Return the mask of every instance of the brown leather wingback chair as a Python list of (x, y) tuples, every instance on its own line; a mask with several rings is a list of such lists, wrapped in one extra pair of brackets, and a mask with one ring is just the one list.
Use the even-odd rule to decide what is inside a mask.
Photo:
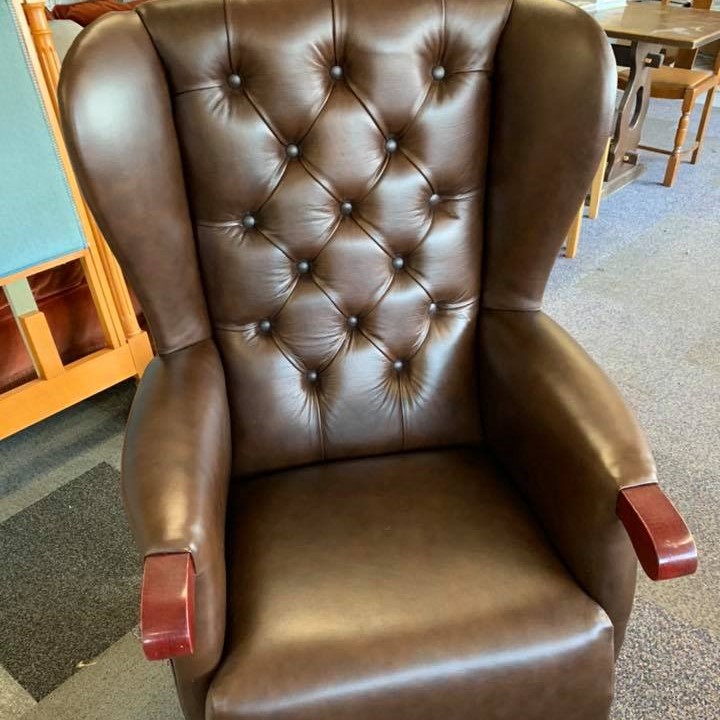
[(615, 661), (632, 604), (637, 563), (623, 521), (647, 570), (657, 578), (691, 572), (696, 562), (691, 536), (656, 484), (655, 468), (641, 431), (614, 386), (573, 340), (540, 310), (545, 282), (609, 135), (615, 75), (606, 39), (590, 16), (555, 0), (162, 0), (101, 20), (82, 34), (65, 61), (61, 85), (64, 131), (87, 199), (142, 303), (159, 351), (141, 382), (129, 421), (123, 463), (123, 486), (128, 515), (146, 561), (142, 606), (143, 639), (148, 657), (171, 657), (185, 717), (194, 720), (597, 720), (608, 717)]

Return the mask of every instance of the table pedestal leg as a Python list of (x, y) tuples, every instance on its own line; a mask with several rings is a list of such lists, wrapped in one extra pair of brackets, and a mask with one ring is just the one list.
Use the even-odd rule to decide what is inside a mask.
[(606, 184), (605, 193), (610, 193), (639, 177), (646, 170), (638, 161), (638, 147), (650, 98), (650, 67), (659, 67), (663, 57), (654, 51), (658, 46), (643, 42), (633, 42), (631, 46), (613, 46), (620, 64), (628, 64), (630, 69), (628, 81), (616, 116), (614, 133), (611, 143), (605, 177)]

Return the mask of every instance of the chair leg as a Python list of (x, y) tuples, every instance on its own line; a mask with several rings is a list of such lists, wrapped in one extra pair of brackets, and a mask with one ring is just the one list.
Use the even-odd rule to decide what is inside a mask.
[(588, 217), (591, 219), (596, 219), (598, 215), (603, 185), (604, 176), (606, 168), (608, 155), (611, 141), (609, 139), (597, 170), (592, 182), (590, 193), (589, 210)]
[(696, 137), (697, 147), (692, 154), (691, 159), (691, 164), (696, 164), (700, 153), (705, 132), (710, 116), (712, 109), (716, 86), (713, 86), (707, 93)]
[(568, 258), (574, 258), (577, 252), (584, 210), (584, 201), (580, 206), (579, 210), (574, 219), (566, 237), (566, 245), (565, 256)]
[(674, 148), (668, 162), (663, 183), (666, 187), (671, 187), (674, 183), (680, 162), (681, 152), (686, 138), (690, 117), (695, 101), (695, 95), (692, 90), (687, 90), (683, 100), (682, 113), (675, 136)]

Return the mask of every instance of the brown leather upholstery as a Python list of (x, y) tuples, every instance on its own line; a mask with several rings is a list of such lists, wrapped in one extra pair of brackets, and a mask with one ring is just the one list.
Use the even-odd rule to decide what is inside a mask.
[(191, 551), (198, 572), (196, 653), (173, 661), (179, 692), (187, 718), (388, 719), (599, 720), (607, 717), (613, 677), (613, 643), (619, 648), (632, 601), (635, 567), (632, 549), (614, 511), (619, 489), (653, 480), (655, 468), (640, 431), (612, 384), (572, 340), (539, 311), (545, 282), (608, 137), (614, 97), (612, 62), (605, 37), (590, 16), (557, 0), (161, 0), (97, 22), (82, 35), (66, 59), (60, 88), (64, 130), (85, 194), (142, 303), (160, 352), (142, 381), (128, 427), (123, 476), (127, 510), (144, 554)]
[[(369, 718), (539, 718), (552, 706), (554, 718), (600, 718), (611, 697), (612, 626), (605, 612), (578, 587), (549, 546), (540, 527), (484, 452), (454, 449), (397, 454), (296, 469), (259, 478), (234, 493), (232, 509), (229, 629), (223, 664), (211, 686), (208, 707), (211, 718), (262, 717), (293, 719), (321, 717), (365, 720)], [(560, 691), (572, 677), (573, 692)]]

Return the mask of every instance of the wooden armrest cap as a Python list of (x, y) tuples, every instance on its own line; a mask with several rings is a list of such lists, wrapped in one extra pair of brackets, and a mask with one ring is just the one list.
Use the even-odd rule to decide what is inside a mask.
[(194, 649), (195, 615), (195, 571), (191, 553), (173, 553), (175, 554), (152, 555), (145, 558), (140, 610), (142, 646), (146, 658), (150, 660), (158, 660), (193, 654)]
[(691, 532), (676, 509), (657, 484), (653, 483), (624, 489), (620, 491), (617, 503), (617, 515), (625, 527), (645, 573), (653, 580), (664, 580), (692, 574), (696, 571), (698, 562), (697, 551)]

